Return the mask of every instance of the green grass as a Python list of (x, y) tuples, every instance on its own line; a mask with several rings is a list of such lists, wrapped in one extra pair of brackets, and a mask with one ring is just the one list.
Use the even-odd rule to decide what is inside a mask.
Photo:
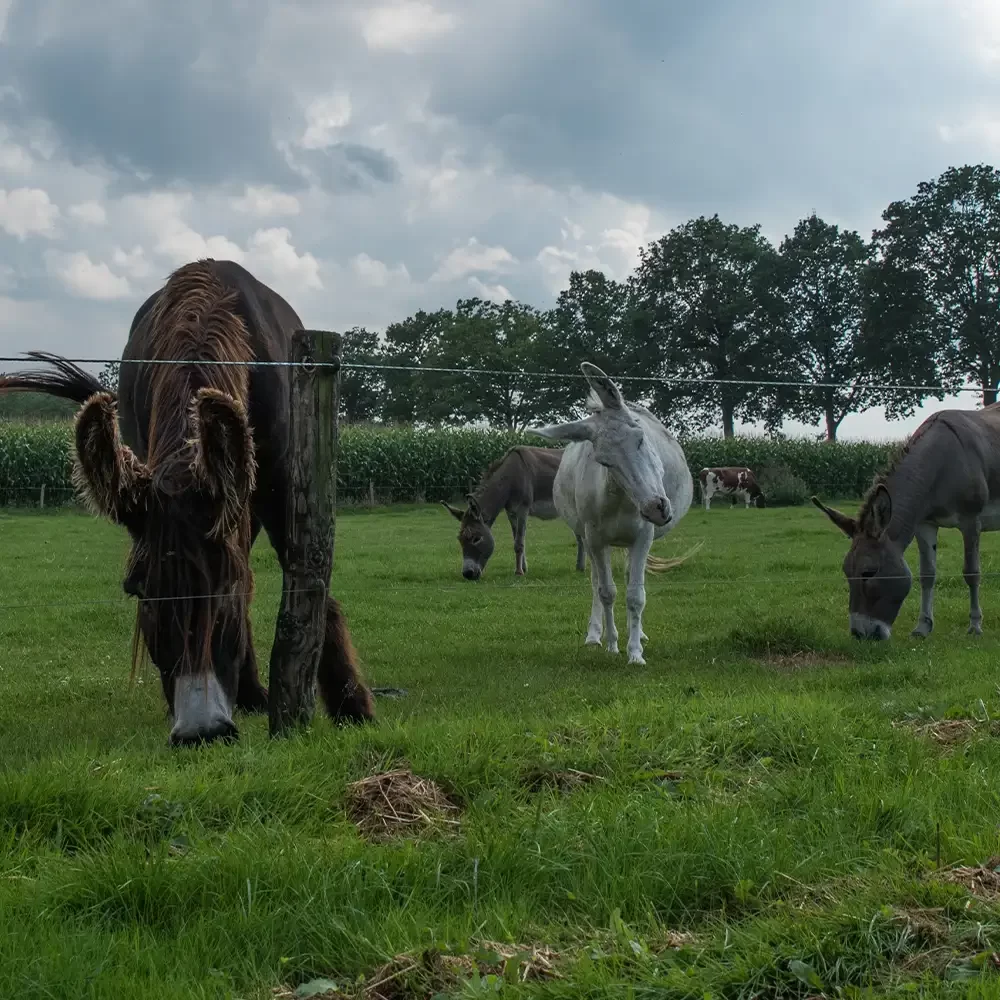
[[(263, 998), (321, 975), (348, 987), (396, 955), (432, 946), (472, 954), (482, 940), (551, 947), (562, 979), (503, 985), (507, 997), (770, 997), (1000, 994), (989, 952), (1000, 945), (998, 908), (934, 877), (939, 832), (942, 864), (979, 862), (1000, 851), (1000, 748), (986, 726), (948, 750), (893, 720), (999, 715), (1000, 609), (995, 576), (984, 580), (985, 636), (966, 636), (968, 606), (958, 532), (941, 533), (935, 634), (924, 643), (908, 638), (919, 604), (911, 593), (890, 644), (864, 647), (848, 638), (843, 538), (815, 508), (693, 511), (654, 552), (669, 556), (705, 544), (685, 566), (647, 578), (645, 668), (582, 645), (590, 606), (589, 575), (574, 572), (575, 540), (563, 524), (530, 523), (527, 579), (515, 581), (510, 534), (501, 520), (496, 553), (479, 585), (462, 581), (454, 521), (436, 506), (345, 514), (338, 519), (334, 579), (370, 683), (408, 689), (402, 700), (380, 699), (378, 727), (340, 731), (319, 715), (310, 734), (271, 744), (263, 718), (242, 719), (238, 745), (172, 752), (157, 676), (127, 682), (132, 609), (120, 595), (124, 532), (79, 513), (0, 514), (0, 998)], [(462, 806), (458, 830), (371, 844), (360, 836), (346, 810), (347, 783), (402, 764), (439, 783)], [(258, 657), (266, 665), (281, 581), (273, 554), (262, 540), (255, 552)], [(396, 997), (497, 995), (485, 980), (397, 989)], [(1000, 570), (1000, 538), (983, 539), (985, 573)], [(567, 789), (557, 776), (572, 769), (597, 778)], [(624, 584), (617, 556), (618, 625), (625, 627)], [(663, 948), (671, 931), (694, 935), (681, 949)]]

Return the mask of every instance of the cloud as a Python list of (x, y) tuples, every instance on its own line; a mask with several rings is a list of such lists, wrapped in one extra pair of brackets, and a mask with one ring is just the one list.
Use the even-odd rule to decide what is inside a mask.
[[(87, 10), (64, 0), (14, 0), (0, 46), (0, 61), (18, 97), (18, 119), (42, 118), (50, 124), (60, 146), (74, 162), (97, 161), (133, 177), (164, 181), (179, 176), (201, 183), (247, 180), (294, 183), (295, 178), (274, 144), (271, 114), (277, 94), (269, 88), (241, 47), (268, 23), (263, 0), (249, 0), (237, 5), (205, 5), (199, 0), (177, 0), (169, 5), (113, 0)], [(201, 46), (204, 39), (212, 39), (214, 52), (209, 56)]]
[(334, 143), (336, 134), (350, 123), (352, 111), (350, 99), (348, 93), (335, 93), (314, 99), (306, 110), (307, 127), (299, 143), (306, 150), (324, 149)]
[(390, 268), (380, 260), (371, 257), (366, 253), (362, 252), (352, 258), (351, 265), (353, 271), (363, 283), (371, 287), (383, 288), (395, 281), (409, 282), (410, 277), (405, 264), (399, 264), (394, 268)]
[(51, 252), (48, 259), (51, 273), (58, 278), (70, 293), (83, 298), (101, 300), (111, 300), (129, 297), (131, 289), (127, 279), (114, 274), (105, 262), (92, 262), (87, 253), (79, 251), (67, 254)]
[(38, 235), (52, 238), (55, 234), (55, 225), (60, 213), (58, 207), (53, 203), (45, 190), (23, 187), (8, 191), (0, 188), (0, 228), (21, 241), (32, 235)]
[(393, 50), (405, 53), (413, 53), (430, 41), (454, 29), (458, 19), (452, 13), (438, 10), (425, 2), (398, 2), (363, 12), (361, 16), (363, 36), (369, 48), (379, 50)]
[(260, 187), (248, 185), (243, 196), (232, 199), (231, 205), (238, 212), (261, 217), (279, 215), (297, 215), (300, 211), (300, 203), (297, 197), (270, 186)]
[(23, 176), (29, 174), (33, 165), (33, 160), (29, 153), (20, 145), (8, 139), (9, 131), (0, 126), (0, 173)]
[(241, 262), (253, 271), (258, 272), (263, 280), (273, 280), (275, 286), (292, 290), (323, 289), (323, 284), (319, 275), (320, 264), (310, 252), (298, 253), (292, 244), (290, 230), (284, 227), (257, 230), (250, 238), (247, 253)]
[(516, 262), (515, 258), (502, 246), (491, 247), (480, 244), (476, 238), (470, 238), (466, 244), (455, 248), (447, 255), (431, 277), (432, 281), (453, 281), (474, 272), (497, 273), (509, 270)]
[(477, 276), (472, 276), (468, 279), (468, 283), (472, 290), (473, 296), (501, 303), (512, 299), (513, 297), (509, 290), (500, 283), (489, 285), (482, 282)]
[(98, 201), (87, 201), (71, 206), (68, 212), (72, 217), (85, 224), (99, 226), (105, 225), (107, 221), (107, 215), (105, 209)]
[(137, 245), (127, 252), (118, 246), (114, 249), (112, 258), (116, 267), (128, 277), (141, 280), (149, 277), (154, 273), (153, 268), (145, 253), (144, 249)]
[[(76, 352), (83, 337), (97, 354), (120, 350), (136, 307), (179, 264), (204, 255), (239, 260), (288, 299), (306, 324), (378, 329), (419, 309), (433, 310), (470, 295), (550, 306), (575, 268), (596, 267), (619, 279), (628, 277), (641, 246), (694, 215), (714, 212), (740, 225), (758, 222), (777, 241), (810, 211), (867, 235), (890, 200), (906, 197), (949, 166), (1000, 156), (996, 109), (987, 96), (1000, 91), (1000, 8), (991, 0), (848, 0), (835, 6), (775, 0), (762, 10), (729, 0), (707, 5), (619, 4), (606, 0), (379, 0), (374, 1), (246, 0), (227, 5), (190, 1), (108, 0), (97, 6), (65, 0), (5, 0), (0, 0), (0, 288), (16, 325), (0, 312), (0, 351), (15, 353), (28, 346)], [(40, 331), (25, 345), (24, 329)]]

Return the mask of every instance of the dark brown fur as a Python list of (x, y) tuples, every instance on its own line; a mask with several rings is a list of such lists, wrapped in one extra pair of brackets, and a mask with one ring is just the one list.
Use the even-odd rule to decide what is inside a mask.
[[(167, 703), (173, 708), (174, 675), (214, 671), (235, 707), (258, 712), (267, 708), (267, 690), (260, 684), (250, 632), (249, 607), (254, 592), (249, 550), (264, 526), (291, 585), (285, 553), (290, 384), (286, 367), (247, 367), (246, 361), (286, 361), (294, 331), (303, 324), (285, 300), (233, 262), (204, 260), (179, 267), (136, 313), (125, 349), (118, 394), (108, 393), (93, 378), (64, 359), (37, 352), (31, 356), (54, 365), (56, 370), (0, 376), (0, 391), (41, 391), (83, 403), (75, 426), (76, 454), (74, 478), (92, 509), (127, 528), (133, 543), (122, 586), (139, 600), (133, 671), (141, 649), (139, 634), (160, 670)], [(360, 676), (348, 630), (336, 601), (329, 597), (325, 646), (319, 666), (319, 690), (334, 719), (360, 721), (373, 718), (371, 696)]]

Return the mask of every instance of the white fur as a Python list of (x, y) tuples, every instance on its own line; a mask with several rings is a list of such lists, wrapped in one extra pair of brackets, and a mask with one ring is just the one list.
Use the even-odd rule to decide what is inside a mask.
[(233, 729), (232, 709), (214, 673), (210, 673), (204, 676), (182, 675), (175, 680), (174, 693), (174, 722), (170, 735), (171, 743), (190, 741), (199, 737), (208, 738)]
[[(610, 547), (628, 548), (627, 594), (628, 632), (628, 663), (644, 664), (642, 617), (645, 605), (644, 579), (647, 556), (654, 541), (669, 532), (687, 512), (693, 499), (693, 481), (681, 447), (658, 419), (642, 407), (626, 405), (617, 387), (597, 367), (585, 362), (581, 367), (591, 386), (586, 405), (592, 415), (579, 421), (535, 429), (531, 432), (553, 440), (569, 440), (553, 484), (553, 499), (559, 514), (582, 538), (591, 561), (592, 606), (586, 644), (601, 644), (602, 632), (607, 652), (618, 653), (618, 636), (613, 610), (617, 589), (612, 576)], [(666, 522), (658, 505), (665, 507)]]

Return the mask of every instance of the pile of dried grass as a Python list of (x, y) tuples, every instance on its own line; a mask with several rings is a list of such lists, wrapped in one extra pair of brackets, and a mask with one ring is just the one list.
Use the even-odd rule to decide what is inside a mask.
[(928, 738), (945, 748), (952, 748), (970, 739), (978, 733), (993, 735), (1000, 735), (1000, 724), (993, 722), (982, 722), (969, 718), (935, 720), (925, 721), (908, 719), (891, 723), (895, 728), (904, 727), (909, 728), (915, 736)]
[(941, 870), (935, 876), (943, 881), (964, 886), (976, 897), (992, 901), (1000, 900), (1000, 857), (991, 857), (984, 864), (977, 866), (957, 866)]
[(429, 779), (417, 776), (407, 769), (401, 768), (356, 781), (347, 787), (347, 811), (363, 835), (376, 839), (459, 826), (457, 816), (459, 808), (438, 785)]
[[(493, 975), (522, 982), (559, 977), (555, 964), (559, 957), (553, 950), (539, 946), (515, 946), (482, 941), (475, 955), (446, 955), (432, 949), (418, 954), (405, 953), (396, 956), (372, 974), (369, 981), (360, 984), (349, 992), (333, 987), (326, 992), (311, 994), (316, 1000), (415, 1000), (454, 990), (477, 975), (482, 976)], [(283, 987), (274, 991), (275, 1000), (293, 1000), (302, 995)]]

